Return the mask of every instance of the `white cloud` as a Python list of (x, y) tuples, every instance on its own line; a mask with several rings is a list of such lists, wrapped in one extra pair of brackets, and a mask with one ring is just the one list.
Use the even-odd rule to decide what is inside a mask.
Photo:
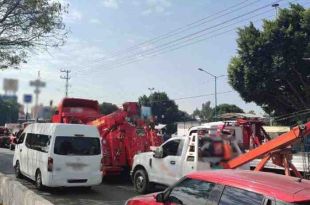
[(120, 1), (118, 0), (102, 0), (103, 5), (107, 8), (118, 9), (119, 7), (119, 5)]
[(96, 18), (93, 18), (88, 21), (92, 24), (97, 24), (98, 25), (103, 23), (98, 19)]
[(146, 9), (142, 11), (142, 15), (149, 15), (153, 13), (166, 13), (168, 8), (171, 6), (171, 2), (168, 0), (147, 0), (146, 3)]

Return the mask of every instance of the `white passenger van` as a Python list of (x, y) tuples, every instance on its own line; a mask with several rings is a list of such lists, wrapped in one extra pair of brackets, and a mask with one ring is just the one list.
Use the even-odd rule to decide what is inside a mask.
[(45, 187), (69, 187), (78, 186), (91, 188), (91, 186), (100, 184), (102, 180), (101, 165), (101, 161), (102, 157), (101, 152), (101, 146), (99, 133), (96, 127), (87, 125), (73, 124), (43, 123), (35, 123), (27, 126), (17, 142), (13, 161), (16, 177), (20, 177), (25, 176), (35, 181), (36, 186), (39, 190)]

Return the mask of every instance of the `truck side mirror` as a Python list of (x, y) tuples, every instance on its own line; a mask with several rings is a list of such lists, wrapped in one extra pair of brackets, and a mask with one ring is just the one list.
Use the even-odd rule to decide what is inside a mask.
[(157, 202), (163, 203), (164, 201), (164, 194), (165, 193), (161, 192), (157, 194), (155, 198), (156, 199), (156, 203)]
[(155, 149), (154, 153), (153, 157), (154, 155), (154, 158), (163, 158), (163, 151), (162, 147), (159, 147)]

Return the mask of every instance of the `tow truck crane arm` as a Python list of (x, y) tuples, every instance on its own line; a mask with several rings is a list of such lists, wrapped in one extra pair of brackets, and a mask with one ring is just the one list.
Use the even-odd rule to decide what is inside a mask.
[(285, 174), (290, 176), (290, 168), (298, 177), (302, 177), (301, 175), (290, 161), (291, 159), (291, 155), (290, 151), (285, 148), (303, 137), (310, 135), (310, 122), (293, 128), (288, 132), (281, 135), (261, 145), (256, 148), (229, 161), (224, 164), (224, 167), (230, 169), (234, 169), (243, 165), (259, 157), (263, 157), (262, 161), (259, 164), (254, 171), (260, 171), (268, 161), (270, 159), (272, 159), (273, 163), (277, 165), (285, 168)]

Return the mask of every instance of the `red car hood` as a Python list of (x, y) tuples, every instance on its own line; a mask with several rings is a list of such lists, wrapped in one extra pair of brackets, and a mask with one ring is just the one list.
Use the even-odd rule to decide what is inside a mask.
[(137, 196), (132, 198), (127, 201), (127, 205), (159, 205), (163, 203), (156, 202), (155, 196), (156, 198), (157, 193), (152, 193), (152, 194)]

